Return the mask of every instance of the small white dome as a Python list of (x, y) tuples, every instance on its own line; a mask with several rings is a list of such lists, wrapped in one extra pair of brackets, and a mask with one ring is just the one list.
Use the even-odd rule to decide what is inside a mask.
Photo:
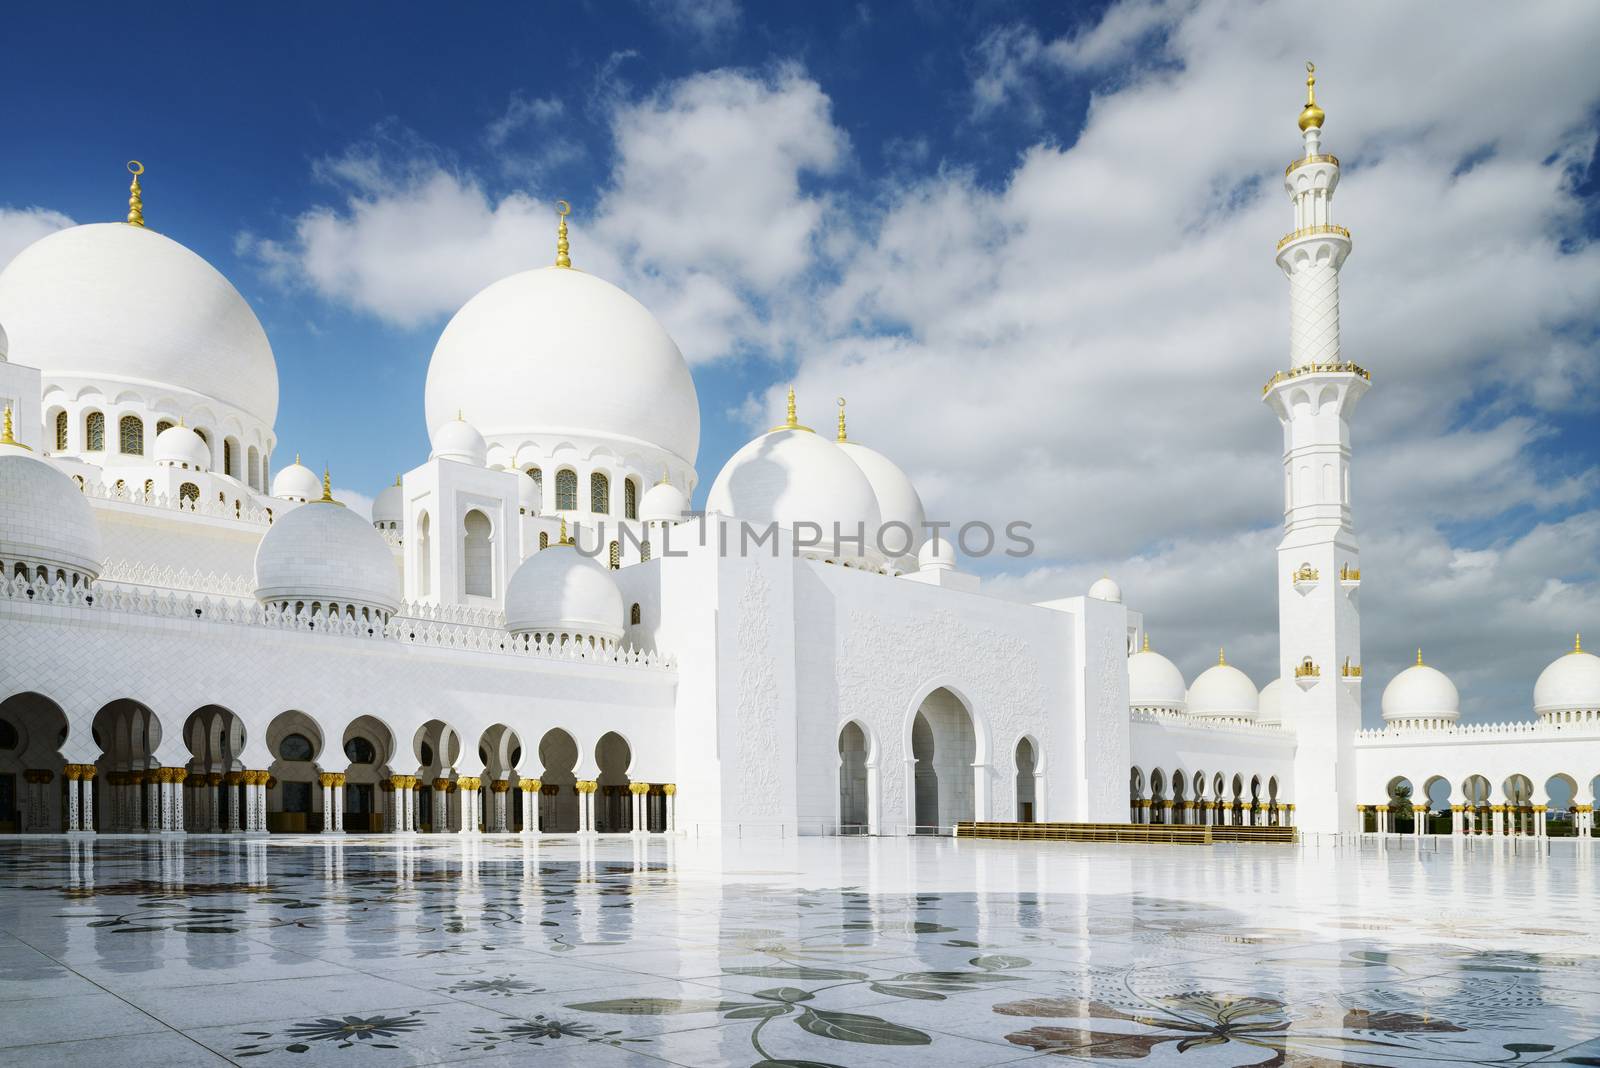
[(297, 455), (295, 462), (279, 471), (272, 481), (271, 494), (277, 498), (302, 502), (318, 500), (322, 494), (321, 480), (315, 473), (301, 464)]
[(1119, 585), (1107, 575), (1093, 583), (1088, 592), (1089, 597), (1113, 603), (1121, 603), (1123, 599), (1122, 592)]
[(881, 523), (886, 527), (892, 523), (904, 525), (884, 530), (882, 540), (890, 551), (908, 542), (907, 551), (889, 557), (898, 568), (909, 569), (915, 565), (917, 551), (925, 539), (925, 510), (919, 495), (908, 476), (894, 463), (877, 451), (855, 442), (846, 440), (837, 445), (866, 477), (874, 492), (877, 501)]
[(480, 467), (487, 466), (487, 445), (482, 435), (469, 423), (459, 417), (440, 424), (431, 434), (432, 452), (429, 459), (445, 459)]
[(94, 580), (99, 575), (103, 554), (93, 510), (76, 482), (51, 464), (15, 447), (5, 447), (0, 452), (0, 561), (6, 572), (14, 572), (16, 564), (47, 567), (53, 582), (56, 569), (65, 569)]
[[(809, 555), (874, 561), (879, 558), (872, 545), (880, 525), (877, 498), (867, 477), (837, 444), (804, 429), (780, 428), (757, 437), (734, 454), (716, 477), (707, 498), (707, 511), (719, 512), (756, 526), (773, 523), (792, 531), (798, 523), (815, 523), (821, 530), (818, 546), (805, 552)], [(864, 532), (865, 546), (843, 540)], [(842, 538), (835, 543), (835, 528)]]
[(259, 544), (255, 560), (256, 597), (264, 603), (317, 602), (378, 609), (391, 614), (400, 602), (400, 582), (393, 554), (384, 539), (370, 523), (355, 512), (336, 503), (316, 500), (288, 511), (274, 522)]
[(1283, 689), (1281, 676), (1273, 679), (1262, 688), (1259, 695), (1258, 704), (1257, 723), (1265, 725), (1282, 725), (1282, 699)]
[(398, 523), (402, 521), (404, 510), (403, 492), (400, 480), (398, 478), (394, 484), (385, 487), (374, 499), (372, 507), (372, 519), (374, 523)]
[(186, 390), (237, 407), (270, 427), (277, 413), (279, 388), (275, 361), (267, 337), (248, 303), (214, 267), (190, 249), (153, 230), (120, 222), (74, 226), (49, 234), (21, 251), (0, 273), (0, 315), (10, 335), (11, 359), (42, 370), (46, 383), (59, 376), (74, 376), (139, 386), (158, 394), (163, 386)]
[(692, 464), (699, 444), (700, 414), (693, 378), (676, 344), (650, 312), (625, 291), (581, 270), (550, 267), (522, 272), (494, 282), (469, 300), (445, 326), (426, 372), (425, 408), (429, 426), (437, 426), (464, 409), (489, 439), (514, 450), (530, 436), (594, 436), (660, 448)]
[(624, 628), (623, 597), (610, 571), (595, 560), (579, 552), (573, 545), (555, 545), (534, 553), (515, 570), (506, 590), (505, 609), (507, 629), (515, 634), (534, 633), (594, 637), (613, 642), (621, 638)]
[(1143, 648), (1128, 658), (1130, 708), (1136, 709), (1155, 709), (1184, 712), (1187, 705), (1187, 688), (1181, 672), (1170, 660), (1161, 654), (1150, 650), (1147, 642)]
[(1543, 670), (1534, 687), (1534, 709), (1537, 714), (1572, 711), (1591, 711), (1600, 709), (1600, 657), (1580, 650), (1575, 643), (1575, 648), (1554, 661)]
[(935, 571), (952, 570), (956, 565), (956, 552), (954, 543), (950, 538), (943, 536), (930, 536), (923, 544), (917, 553), (919, 570)]
[(1420, 651), (1418, 662), (1396, 675), (1385, 688), (1381, 701), (1382, 714), (1385, 721), (1414, 719), (1455, 720), (1459, 715), (1459, 694), (1453, 682), (1443, 672), (1420, 662)]
[(153, 455), (156, 463), (187, 464), (190, 469), (204, 471), (208, 469), (210, 461), (210, 451), (204, 440), (190, 427), (175, 424), (158, 434), (154, 442)]
[(521, 474), (518, 478), (518, 491), (519, 511), (525, 515), (538, 515), (542, 508), (542, 503), (541, 485), (533, 480), (529, 475)]
[(1219, 663), (1209, 668), (1194, 681), (1187, 694), (1188, 714), (1198, 717), (1236, 718), (1254, 719), (1258, 712), (1258, 690), (1248, 676), (1219, 658)]
[(639, 506), (639, 518), (646, 522), (680, 522), (686, 513), (691, 510), (691, 504), (686, 494), (672, 482), (658, 482), (645, 492)]

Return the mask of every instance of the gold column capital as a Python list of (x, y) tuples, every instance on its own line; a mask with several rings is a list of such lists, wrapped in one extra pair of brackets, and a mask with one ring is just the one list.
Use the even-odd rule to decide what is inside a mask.
[(665, 795), (672, 796), (676, 794), (678, 790), (676, 783), (668, 783), (663, 785), (662, 790)]
[(437, 791), (448, 791), (451, 784), (449, 779), (445, 777), (437, 777), (432, 780), (432, 788)]
[(518, 780), (518, 785), (521, 790), (525, 792), (538, 792), (542, 786), (541, 779), (524, 777)]

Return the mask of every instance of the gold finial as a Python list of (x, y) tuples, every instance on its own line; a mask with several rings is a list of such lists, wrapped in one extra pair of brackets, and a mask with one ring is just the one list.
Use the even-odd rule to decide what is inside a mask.
[(558, 229), (557, 251), (555, 266), (559, 268), (571, 268), (570, 251), (568, 236), (567, 216), (571, 213), (571, 206), (566, 200), (557, 200), (556, 205), (559, 220)]
[(1299, 122), (1299, 128), (1304, 131), (1312, 127), (1321, 128), (1325, 118), (1325, 112), (1316, 104), (1315, 95), (1315, 64), (1309, 61), (1306, 64), (1307, 76), (1306, 80), (1307, 90), (1307, 102), (1300, 115)]
[(398, 474), (395, 478), (394, 485), (398, 487), (402, 486), (402, 476)]
[(128, 161), (127, 169), (133, 177), (130, 185), (129, 200), (129, 208), (126, 222), (131, 225), (143, 228), (145, 224), (142, 209), (142, 192), (139, 177), (144, 171), (144, 166), (139, 160)]
[(1219, 653), (1218, 666), (1226, 666), (1225, 651), (1224, 649), (1219, 647)]
[(558, 544), (563, 546), (573, 544), (569, 538), (565, 516), (562, 516), (560, 520), (560, 527), (558, 540)]
[(1145, 632), (1142, 637), (1142, 648), (1141, 651), (1150, 652), (1150, 641), (1148, 632)]
[(798, 424), (794, 389), (791, 385), (787, 392), (786, 418), (784, 423), (771, 428), (770, 432), (785, 430), (798, 430), (808, 432), (812, 432), (811, 428)]
[(4, 408), (3, 419), (3, 424), (0, 424), (0, 446), (12, 446), (32, 452), (31, 448), (21, 443), (14, 438), (13, 416), (12, 409), (9, 405)]
[(656, 485), (666, 485), (670, 484), (670, 479), (667, 467), (664, 464), (662, 474)]
[(297, 452), (295, 455), (294, 465), (301, 465), (301, 455)]
[[(1575, 633), (1574, 647), (1572, 653), (1582, 653), (1581, 638), (1581, 633)], [(7, 420), (7, 436), (9, 439), (9, 411), (8, 409)]]
[(321, 501), (328, 503), (335, 503), (331, 491), (331, 476), (328, 468), (325, 464), (325, 468), (322, 481), (322, 496)]
[(848, 441), (846, 426), (846, 402), (844, 397), (841, 396), (835, 399), (838, 407), (837, 430), (837, 441), (843, 443)]
[(1419, 646), (1416, 653), (1416, 660), (1415, 662), (1417, 666), (1424, 666), (1422, 651)]

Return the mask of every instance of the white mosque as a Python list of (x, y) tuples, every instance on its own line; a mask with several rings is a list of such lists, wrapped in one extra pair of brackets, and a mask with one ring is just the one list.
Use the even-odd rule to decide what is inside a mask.
[(495, 281), (454, 314), (433, 351), (424, 398), (432, 451), (377, 497), (370, 522), (333, 500), (327, 476), (278, 458), (278, 378), (271, 343), (245, 299), (196, 253), (145, 225), (137, 163), (126, 221), (75, 226), (38, 240), (0, 272), (0, 662), (0, 831), (27, 833), (897, 834), (946, 832), (959, 821), (1297, 825), (1318, 832), (1589, 836), (1600, 756), (1600, 659), (1573, 647), (1538, 678), (1529, 719), (1463, 726), (1455, 686), (1420, 658), (1385, 687), (1382, 730), (1361, 730), (1360, 560), (1350, 512), (1351, 416), (1371, 377), (1340, 353), (1338, 281), (1352, 238), (1329, 212), (1340, 175), (1308, 75), (1302, 153), (1284, 172), (1295, 223), (1275, 255), (1290, 284), (1290, 369), (1271, 376), (1263, 398), (1284, 427), (1285, 532), (1278, 551), (1280, 668), (1263, 688), (1223, 660), (1186, 684), (1109, 578), (1078, 597), (1027, 605), (987, 595), (944, 540), (927, 538), (919, 493), (894, 461), (849, 437), (842, 409), (817, 432), (801, 424), (792, 393), (786, 419), (738, 451), (714, 478), (703, 517), (690, 513), (701, 424), (695, 387), (676, 343), (640, 302), (571, 263), (563, 208), (555, 263)]

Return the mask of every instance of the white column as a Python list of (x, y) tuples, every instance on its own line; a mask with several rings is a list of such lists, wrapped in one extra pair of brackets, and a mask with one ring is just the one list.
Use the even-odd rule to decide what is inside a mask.
[(67, 777), (67, 813), (66, 830), (70, 833), (78, 830), (79, 822), (79, 771), (77, 765), (69, 765)]
[(338, 775), (335, 779), (333, 789), (335, 830), (339, 833), (344, 833), (343, 820), (345, 781), (343, 775)]
[(675, 784), (669, 784), (665, 787), (667, 795), (667, 829), (669, 833), (677, 833), (676, 812), (676, 796), (677, 788)]
[(434, 833), (442, 833), (448, 831), (449, 827), (448, 810), (448, 794), (446, 790), (440, 790), (436, 784), (433, 788), (432, 823), (432, 829)]
[(222, 829), (220, 820), (222, 780), (217, 773), (211, 773), (207, 780), (208, 786), (207, 804), (208, 808), (207, 824), (209, 832), (214, 834), (221, 833)]
[(329, 834), (333, 833), (335, 828), (334, 819), (333, 796), (332, 781), (331, 777), (322, 780), (322, 808), (323, 812), (322, 825), (322, 831)]
[(80, 814), (81, 829), (86, 832), (91, 832), (95, 831), (94, 820), (93, 791), (94, 778), (93, 773), (94, 769), (91, 764), (88, 768), (90, 773), (84, 776), (82, 780), (82, 806)]
[(147, 806), (145, 828), (146, 832), (159, 832), (161, 828), (161, 821), (162, 809), (160, 791), (160, 783), (156, 777), (159, 769), (147, 769), (146, 774), (146, 798)]

